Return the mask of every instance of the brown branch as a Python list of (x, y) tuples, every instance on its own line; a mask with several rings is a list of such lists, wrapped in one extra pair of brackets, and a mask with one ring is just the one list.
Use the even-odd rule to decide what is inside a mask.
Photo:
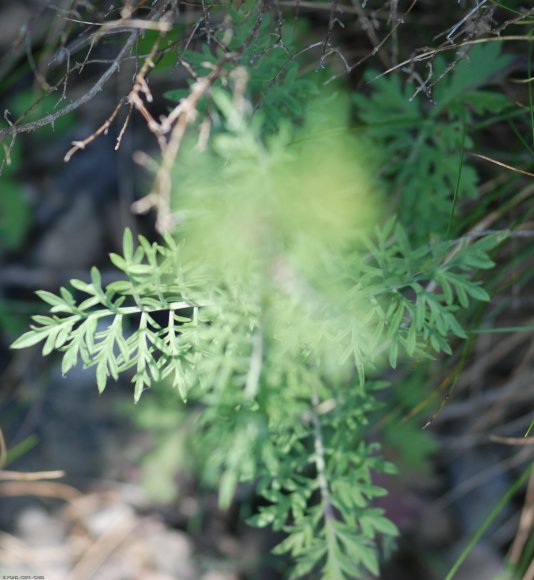
[(109, 128), (119, 111), (122, 107), (126, 99), (123, 97), (119, 102), (109, 117), (99, 128), (86, 138), (82, 140), (72, 142), (73, 147), (68, 151), (64, 158), (64, 162), (68, 162), (77, 151), (85, 149), (85, 147), (99, 136), (103, 134), (107, 134)]
[[(401, 62), (372, 78), (369, 82), (372, 82), (383, 76), (385, 76), (398, 69), (416, 62), (427, 60), (439, 53), (473, 45), (491, 42), (518, 41), (523, 41), (532, 42), (533, 38), (528, 35), (511, 35), (509, 36), (500, 36), (475, 39), (456, 44), (449, 44), (427, 50), (420, 54), (412, 57)], [(354, 68), (366, 59), (363, 59), (357, 63), (352, 67)]]
[(73, 487), (62, 483), (42, 481), (19, 481), (12, 482), (0, 483), (0, 496), (23, 496), (27, 495), (32, 496), (58, 498), (66, 501), (70, 501), (83, 495)]
[(174, 226), (170, 208), (170, 199), (172, 187), (171, 170), (180, 149), (186, 131), (189, 125), (196, 117), (196, 108), (201, 98), (209, 89), (220, 73), (220, 67), (217, 67), (211, 74), (195, 82), (188, 97), (182, 100), (164, 121), (173, 120), (176, 116), (178, 119), (172, 129), (169, 140), (162, 149), (162, 162), (158, 169), (155, 180), (155, 185), (150, 194), (133, 204), (133, 210), (138, 213), (145, 213), (154, 207), (157, 211), (157, 227), (159, 231), (168, 231)]
[(534, 437), (521, 437), (517, 438), (513, 437), (504, 437), (495, 435), (491, 435), (490, 438), (491, 441), (507, 445), (518, 445), (522, 446), (527, 445), (534, 445)]
[(111, 65), (87, 92), (61, 109), (38, 120), (19, 125), (15, 124), (0, 130), (0, 139), (11, 136), (34, 131), (42, 127), (53, 123), (58, 119), (70, 113), (91, 100), (98, 94), (113, 75), (119, 68), (122, 60), (124, 56), (132, 46), (136, 38), (137, 32), (132, 32), (121, 49)]
[(162, 32), (169, 32), (172, 28), (172, 24), (167, 21), (158, 21), (138, 19), (121, 19), (109, 22), (93, 22), (69, 18), (68, 20), (77, 23), (101, 27), (101, 30), (118, 29), (130, 29), (132, 28), (146, 30), (154, 30)]
[[(405, 20), (415, 6), (418, 0), (413, 0), (410, 5), (390, 31), (374, 49), (356, 62), (355, 64), (351, 65), (349, 72), (354, 70), (370, 58), (378, 53), (379, 51), (390, 38), (395, 35), (396, 31)], [(325, 84), (328, 84), (342, 76), (342, 74), (338, 74), (328, 79)], [(380, 76), (405, 64), (406, 62), (391, 68), (387, 71), (376, 77)], [(410, 58), (407, 62), (411, 62)]]
[[(301, 0), (280, 0), (276, 3), (279, 8), (298, 8), (299, 10), (304, 9), (315, 11), (319, 10), (326, 11), (331, 11), (331, 2), (320, 2)], [(354, 14), (360, 16), (360, 9), (356, 6), (352, 6), (348, 4), (339, 4), (339, 11), (348, 14)]]
[[(152, 208), (156, 209), (157, 215), (156, 228), (161, 232), (169, 231), (175, 225), (171, 210), (171, 198), (172, 186), (171, 171), (181, 147), (186, 132), (189, 126), (197, 118), (197, 106), (202, 97), (208, 92), (215, 81), (221, 76), (225, 65), (229, 62), (236, 61), (257, 36), (265, 15), (265, 3), (261, 1), (255, 22), (241, 46), (235, 52), (227, 52), (224, 56), (213, 68), (212, 72), (205, 76), (197, 79), (192, 85), (189, 95), (180, 101), (178, 105), (165, 117), (158, 123), (150, 116), (147, 120), (151, 129), (158, 137), (162, 154), (162, 160), (155, 177), (154, 186), (149, 194), (133, 204), (132, 209), (137, 213), (146, 213)], [(131, 101), (137, 107), (140, 100), (138, 93), (142, 89), (138, 88)], [(168, 141), (163, 141), (163, 135), (169, 134)], [(138, 76), (141, 82), (144, 78), (141, 74)], [(148, 68), (150, 63), (145, 62)]]
[(487, 161), (509, 170), (524, 175), (531, 177), (534, 177), (534, 173), (514, 167), (502, 162), (481, 154), (474, 153), (470, 153), (471, 156)]
[[(380, 46), (381, 42), (376, 32), (375, 27), (370, 19), (366, 14), (359, 0), (353, 0), (354, 10), (358, 17), (361, 27), (365, 32), (369, 40), (375, 49)], [(379, 51), (377, 56), (381, 59), (384, 66), (389, 67), (392, 63), (388, 61), (388, 57), (381, 52), (383, 51)], [(344, 6), (339, 8), (344, 11)]]
[(0, 480), (19, 481), (36, 481), (44, 479), (55, 479), (63, 477), (66, 474), (60, 470), (50, 471), (30, 472), (26, 472), (10, 471), (0, 470)]
[[(22, 124), (13, 123), (8, 127), (0, 129), (0, 141), (4, 139), (7, 135), (15, 136), (20, 133), (31, 132), (36, 130), (42, 127), (53, 123), (58, 119), (70, 113), (91, 100), (101, 91), (112, 76), (119, 68), (127, 53), (134, 43), (138, 34), (137, 29), (130, 33), (116, 57), (111, 62), (110, 66), (87, 92), (61, 109), (34, 121)], [(92, 47), (100, 37), (118, 32), (115, 22), (113, 27), (99, 30), (88, 38), (78, 42), (85, 43), (89, 41)], [(156, 22), (163, 15), (170, 2), (162, 2), (161, 6), (155, 9), (149, 14), (149, 18)], [(57, 58), (63, 59), (65, 53), (70, 54), (74, 49), (63, 48), (60, 52)], [(58, 85), (50, 88), (50, 92), (57, 89), (64, 81), (63, 78)], [(78, 65), (67, 71), (66, 76), (68, 76)], [(85, 56), (87, 61), (88, 55)]]
[(7, 449), (2, 429), (0, 427), (0, 470), (6, 464), (7, 460)]
[(131, 118), (131, 114), (133, 110), (133, 105), (130, 105), (129, 109), (123, 124), (118, 135), (114, 149), (117, 151), (120, 147), (122, 140), (130, 119)]
[(331, 43), (334, 27), (337, 20), (336, 14), (338, 8), (338, 4), (337, 0), (331, 0), (331, 4), (329, 18), (328, 28), (327, 33), (323, 42), (322, 52), (319, 67), (323, 68), (328, 49), (331, 47)]
[(145, 120), (150, 130), (156, 137), (161, 148), (165, 147), (165, 142), (163, 138), (163, 132), (160, 125), (148, 110), (145, 105), (141, 96), (144, 95), (147, 102), (152, 102), (153, 98), (146, 80), (149, 70), (155, 67), (153, 59), (159, 48), (162, 37), (161, 34), (155, 41), (149, 54), (145, 59), (141, 68), (136, 75), (133, 87), (127, 98), (129, 103), (136, 108)]

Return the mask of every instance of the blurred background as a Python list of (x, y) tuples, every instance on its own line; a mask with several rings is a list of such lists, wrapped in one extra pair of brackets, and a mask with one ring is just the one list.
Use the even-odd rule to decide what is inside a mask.
[[(120, 251), (125, 226), (156, 240), (155, 216), (133, 214), (132, 204), (151, 189), (151, 177), (139, 153), (156, 156), (157, 144), (142, 116), (126, 107), (100, 135), (64, 161), (73, 143), (97, 132), (129, 90), (143, 54), (149, 51), (158, 32), (144, 31), (135, 50), (98, 92), (71, 113), (16, 137), (2, 135), (2, 173), (0, 177), (0, 413), (2, 470), (0, 474), (0, 573), (15, 575), (39, 575), (48, 580), (195, 580), (273, 579), (288, 577), (287, 563), (268, 552), (281, 539), (271, 532), (252, 528), (243, 523), (257, 503), (253, 488), (241, 487), (230, 510), (219, 510), (216, 491), (200, 478), (197, 466), (207, 459), (195, 456), (187, 435), (190, 412), (173, 392), (159, 384), (134, 408), (130, 382), (119, 382), (98, 395), (94, 371), (76, 368), (63, 378), (59, 357), (42, 358), (39, 347), (11, 352), (8, 345), (27, 328), (29, 317), (41, 308), (33, 292), (39, 288), (55, 292), (72, 278), (88, 279), (91, 265), (100, 267), (104, 282), (118, 279), (107, 254)], [(495, 257), (498, 265), (483, 278), (493, 300), (483, 311), (471, 312), (470, 329), (492, 329), (471, 334), (453, 347), (454, 355), (429, 363), (408, 363), (386, 378), (404, 387), (393, 391), (370, 436), (382, 442), (387, 456), (399, 465), (400, 475), (378, 482), (390, 491), (380, 504), (402, 532), (396, 549), (384, 547), (386, 559), (381, 577), (396, 580), (445, 578), (448, 569), (533, 460), (532, 436), (524, 438), (533, 420), (534, 384), (534, 345), (533, 242), (533, 172), (531, 42), (523, 41), (503, 47), (510, 58), (493, 81), (524, 116), (508, 111), (486, 128), (481, 119), (477, 142), (485, 152), (500, 148), (503, 162), (522, 171), (507, 170), (490, 163), (479, 166), (478, 197), (458, 204), (458, 221), (472, 226), (475, 212), (482, 229), (516, 226), (524, 233), (511, 237)], [(531, 34), (534, 15), (525, 2), (450, 2), (353, 2), (272, 2), (275, 9), (302, 21), (301, 46), (309, 46), (332, 34), (332, 9), (345, 27), (336, 26), (334, 45), (340, 53), (327, 61), (331, 75), (344, 75), (351, 90), (369, 95), (365, 74), (396, 68), (399, 74), (421, 79), (418, 98), (426, 99), (424, 79), (432, 67), (406, 62), (430, 47), (459, 45), (486, 36)], [(0, 5), (0, 107), (5, 112), (0, 127), (40, 120), (91, 92), (119, 51), (125, 35), (88, 36), (81, 22), (116, 18), (120, 9), (106, 2), (5, 0)], [(514, 577), (534, 578), (534, 479), (532, 475), (495, 517), (455, 577), (471, 580)], [(162, 57), (170, 60), (150, 76), (151, 114), (156, 118), (170, 109), (166, 91), (186, 88), (187, 72), (175, 65), (184, 40), (182, 28), (177, 39), (170, 38)], [(171, 2), (177, 20), (191, 31), (206, 8), (205, 3)], [(307, 54), (300, 65), (314, 71), (322, 54)], [(125, 2), (123, 7), (142, 9), (145, 2)]]

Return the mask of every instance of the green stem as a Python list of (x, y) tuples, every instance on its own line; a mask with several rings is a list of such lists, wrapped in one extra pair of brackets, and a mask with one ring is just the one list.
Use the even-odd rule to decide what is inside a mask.
[(509, 489), (497, 504), (477, 531), (467, 546), (451, 568), (445, 579), (446, 580), (452, 580), (467, 557), (474, 547), (478, 542), (499, 513), (503, 508), (523, 485), (529, 476), (534, 463), (531, 463)]

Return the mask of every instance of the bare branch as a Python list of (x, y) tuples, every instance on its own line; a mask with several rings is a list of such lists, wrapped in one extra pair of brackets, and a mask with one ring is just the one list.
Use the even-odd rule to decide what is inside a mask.
[(133, 45), (136, 37), (137, 32), (132, 32), (121, 49), (111, 65), (90, 89), (84, 94), (61, 109), (38, 120), (19, 125), (15, 124), (0, 130), (0, 139), (11, 136), (34, 131), (40, 128), (53, 123), (58, 119), (70, 113), (91, 100), (98, 94), (113, 75), (119, 68), (123, 58)]
[(122, 98), (106, 121), (94, 132), (83, 140), (75, 141), (72, 143), (73, 147), (68, 151), (64, 158), (64, 162), (68, 162), (77, 151), (85, 149), (85, 147), (99, 136), (107, 133), (110, 126), (125, 102), (125, 98)]

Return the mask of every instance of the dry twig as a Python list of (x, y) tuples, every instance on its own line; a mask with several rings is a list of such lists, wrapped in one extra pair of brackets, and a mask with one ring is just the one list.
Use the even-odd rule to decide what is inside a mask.
[(77, 489), (69, 485), (61, 483), (41, 481), (15, 481), (17, 482), (0, 483), (0, 496), (33, 496), (54, 498), (61, 499), (65, 501), (70, 501), (82, 495)]

